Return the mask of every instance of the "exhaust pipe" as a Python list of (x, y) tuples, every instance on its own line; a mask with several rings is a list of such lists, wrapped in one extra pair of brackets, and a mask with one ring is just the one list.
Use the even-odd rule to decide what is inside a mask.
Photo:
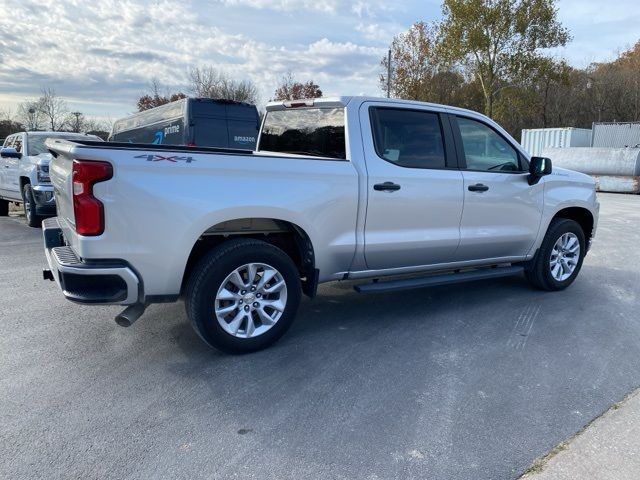
[(123, 327), (128, 327), (132, 325), (144, 312), (147, 306), (146, 304), (142, 303), (137, 303), (127, 307), (125, 310), (115, 317), (115, 322), (119, 325)]

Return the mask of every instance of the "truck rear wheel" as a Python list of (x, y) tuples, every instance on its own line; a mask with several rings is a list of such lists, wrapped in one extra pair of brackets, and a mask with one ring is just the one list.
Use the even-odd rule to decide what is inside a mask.
[(9, 202), (6, 200), (0, 199), (0, 217), (3, 216), (8, 216), (9, 212)]
[(194, 329), (207, 344), (228, 353), (245, 353), (263, 349), (278, 340), (290, 327), (295, 317), (301, 297), (301, 287), (299, 274), (295, 265), (288, 255), (278, 248), (265, 242), (251, 239), (233, 239), (222, 244), (212, 250), (200, 260), (189, 278), (186, 294), (186, 310)]
[(581, 268), (586, 251), (586, 245), (584, 233), (580, 225), (572, 220), (559, 218), (552, 221), (548, 229), (538, 253), (526, 273), (527, 279), (538, 288), (549, 291), (555, 291), (567, 288), (576, 278)]
[(41, 227), (42, 217), (36, 214), (36, 204), (35, 199), (32, 188), (30, 184), (25, 184), (23, 188), (23, 206), (26, 220), (27, 224), (31, 227)]

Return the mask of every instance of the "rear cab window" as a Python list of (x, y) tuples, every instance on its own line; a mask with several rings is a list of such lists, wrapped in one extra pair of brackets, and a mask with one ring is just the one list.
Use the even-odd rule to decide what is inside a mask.
[(335, 159), (346, 159), (345, 126), (345, 114), (343, 106), (339, 108), (329, 107), (327, 108), (293, 108), (282, 110), (272, 110), (267, 112), (260, 138), (259, 151), (294, 154)]

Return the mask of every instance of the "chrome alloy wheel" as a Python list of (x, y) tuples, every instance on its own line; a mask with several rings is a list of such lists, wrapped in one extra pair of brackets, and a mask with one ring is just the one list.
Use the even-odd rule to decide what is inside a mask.
[(32, 222), (31, 221), (33, 214), (33, 208), (34, 208), (30, 200), (29, 195), (25, 195), (24, 200), (24, 206), (25, 216), (28, 222)]
[(281, 273), (272, 266), (261, 263), (251, 263), (240, 266), (225, 278), (218, 291), (215, 300), (215, 314), (218, 322), (223, 329), (232, 336), (240, 338), (252, 338), (263, 334), (276, 324), (283, 314), (287, 303), (287, 286)]
[(556, 242), (551, 252), (550, 265), (551, 274), (556, 281), (564, 281), (572, 275), (578, 264), (580, 256), (580, 243), (578, 238), (573, 232), (566, 232)]

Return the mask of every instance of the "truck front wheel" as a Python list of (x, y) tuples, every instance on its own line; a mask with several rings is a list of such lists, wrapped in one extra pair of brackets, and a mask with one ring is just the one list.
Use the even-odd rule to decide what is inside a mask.
[(6, 200), (0, 199), (0, 217), (3, 216), (8, 216), (9, 212), (9, 202)]
[(36, 204), (35, 199), (32, 188), (30, 184), (25, 184), (23, 188), (23, 204), (25, 216), (27, 224), (31, 227), (40, 227), (42, 220), (42, 216), (39, 216), (36, 212)]
[(565, 289), (575, 280), (581, 268), (586, 251), (586, 246), (584, 233), (580, 225), (573, 220), (559, 218), (553, 220), (550, 225), (535, 259), (531, 263), (526, 271), (527, 279), (536, 287), (544, 290), (553, 291)]
[(252, 239), (233, 239), (218, 246), (203, 257), (194, 269), (188, 282), (186, 293), (186, 310), (194, 329), (206, 343), (228, 353), (245, 353), (260, 350), (277, 341), (290, 327), (296, 314), (301, 296), (301, 287), (299, 274), (295, 265), (288, 255), (278, 248), (265, 242)]

